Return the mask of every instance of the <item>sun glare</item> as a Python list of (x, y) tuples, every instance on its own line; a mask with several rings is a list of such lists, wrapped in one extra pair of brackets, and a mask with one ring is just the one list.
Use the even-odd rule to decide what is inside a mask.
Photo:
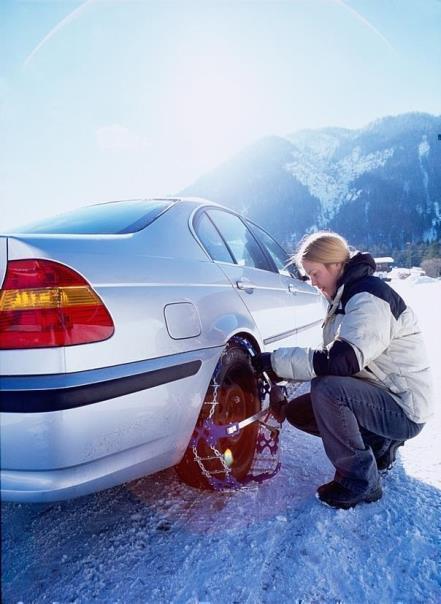
[(255, 132), (255, 127), (262, 104), (262, 96), (255, 75), (245, 71), (233, 57), (223, 54), (221, 49), (217, 49), (216, 54), (186, 58), (180, 62), (176, 69), (176, 78), (171, 85), (172, 92), (169, 102), (174, 107), (170, 117), (177, 136), (188, 145), (188, 152), (199, 156), (203, 154), (208, 162), (216, 162), (222, 160), (248, 142)]

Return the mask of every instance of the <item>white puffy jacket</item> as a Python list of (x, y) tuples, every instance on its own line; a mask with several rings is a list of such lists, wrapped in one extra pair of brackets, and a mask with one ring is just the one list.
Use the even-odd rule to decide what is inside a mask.
[(387, 389), (409, 418), (416, 423), (424, 423), (433, 415), (432, 378), (421, 332), (414, 312), (388, 284), (373, 275), (375, 263), (370, 254), (358, 252), (352, 256), (337, 284), (337, 290), (323, 325), (323, 349), (293, 347), (276, 349), (271, 355), (271, 364), (275, 373), (282, 378), (303, 381), (309, 380), (320, 375), (331, 375), (350, 376), (368, 380), (381, 387)]

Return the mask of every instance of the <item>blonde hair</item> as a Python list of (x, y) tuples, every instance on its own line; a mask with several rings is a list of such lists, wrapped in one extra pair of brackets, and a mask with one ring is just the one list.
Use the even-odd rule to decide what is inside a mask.
[(301, 241), (296, 252), (290, 257), (290, 263), (295, 263), (299, 269), (302, 269), (304, 260), (326, 264), (341, 262), (344, 264), (348, 262), (351, 256), (351, 249), (346, 239), (337, 233), (330, 231), (321, 231), (305, 236)]

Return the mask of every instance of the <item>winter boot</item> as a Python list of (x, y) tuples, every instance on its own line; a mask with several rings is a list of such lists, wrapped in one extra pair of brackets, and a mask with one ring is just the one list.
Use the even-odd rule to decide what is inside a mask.
[(360, 494), (356, 494), (352, 492), (339, 483), (334, 481), (332, 481), (319, 487), (316, 494), (317, 498), (323, 503), (334, 508), (347, 509), (354, 507), (359, 503), (365, 502), (368, 503), (376, 501), (382, 497), (382, 488), (380, 482), (375, 489), (367, 493)]

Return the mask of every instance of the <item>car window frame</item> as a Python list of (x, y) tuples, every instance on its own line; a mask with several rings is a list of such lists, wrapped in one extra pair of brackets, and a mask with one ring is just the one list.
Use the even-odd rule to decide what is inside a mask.
[[(245, 268), (264, 271), (279, 274), (276, 266), (266, 249), (263, 248), (261, 242), (257, 239), (252, 231), (246, 223), (246, 220), (238, 214), (230, 209), (215, 205), (207, 205), (198, 209), (193, 216), (191, 223), (193, 233), (199, 243), (212, 262)], [(225, 239), (208, 213), (211, 210), (215, 210), (233, 215), (240, 220), (251, 235), (262, 253), (268, 265), (268, 267), (264, 269), (253, 266), (239, 264), (233, 252)], [(203, 243), (198, 234), (197, 229), (199, 218), (204, 213), (216, 230), (223, 242), (232, 258), (232, 262), (226, 262), (218, 260), (214, 260)]]
[(220, 207), (213, 206), (206, 208), (208, 218), (211, 218), (207, 210), (213, 210), (232, 215), (240, 221), (251, 236), (254, 241), (261, 252), (267, 264), (267, 268), (263, 268), (247, 265), (242, 265), (238, 263), (236, 257), (225, 239), (213, 220), (210, 220), (222, 238), (234, 260), (234, 265), (243, 268), (245, 268), (264, 271), (273, 273), (275, 267), (278, 274), (277, 268), (274, 263), (273, 259), (269, 256), (267, 251), (263, 248), (261, 244), (247, 224), (245, 219), (234, 211)]

